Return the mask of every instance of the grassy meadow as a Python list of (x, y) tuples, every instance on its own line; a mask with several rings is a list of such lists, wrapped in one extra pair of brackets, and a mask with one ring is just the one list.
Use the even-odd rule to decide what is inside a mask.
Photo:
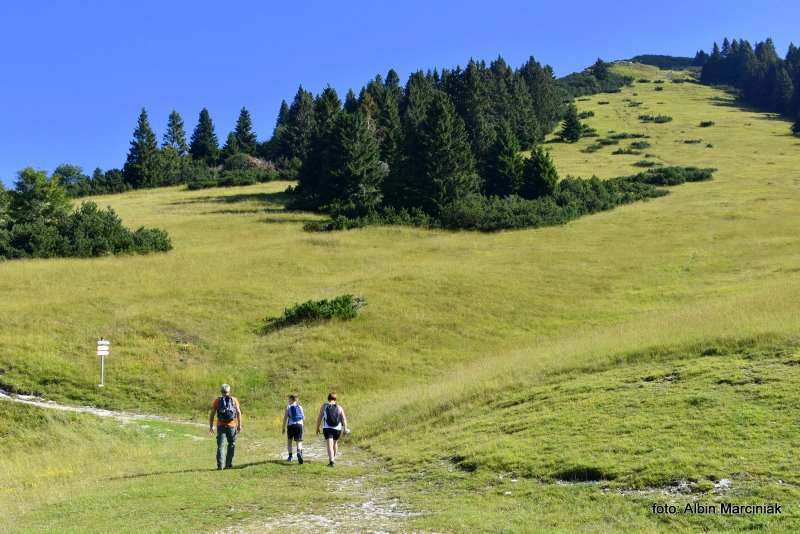
[[(673, 83), (686, 75), (639, 66), (617, 66), (637, 78), (661, 79), (577, 101), (579, 111), (594, 111), (586, 121), (603, 139), (622, 132), (649, 135), (585, 152), (598, 138), (546, 143), (561, 175), (610, 177), (637, 173), (636, 161), (718, 168), (713, 181), (672, 187), (668, 196), (583, 218), (564, 226), (486, 234), (384, 226), (337, 233), (304, 233), (302, 224), (321, 216), (284, 210), (286, 182), (196, 191), (167, 188), (92, 199), (114, 208), (129, 226), (158, 226), (170, 232), (175, 249), (166, 255), (0, 262), (0, 387), (63, 402), (161, 414), (203, 422), (219, 382), (231, 383), (247, 417), (237, 456), (242, 469), (213, 473), (213, 445), (201, 427), (132, 424), (12, 407), (0, 469), (4, 482), (0, 531), (215, 531), (230, 527), (256, 531), (289, 527), (268, 522), (277, 515), (360, 506), (377, 494), (387, 503), (397, 499), (419, 515), (384, 513), (374, 525), (357, 513), (337, 518), (340, 531), (374, 529), (448, 532), (748, 530), (799, 530), (797, 461), (800, 341), (800, 142), (789, 135), (788, 123), (772, 115), (742, 109), (723, 91), (691, 83)], [(352, 422), (354, 443), (343, 446), (351, 461), (332, 472), (313, 460), (300, 471), (276, 461), (284, 447), (279, 431), (284, 394), (297, 389), (309, 414), (330, 388), (337, 390)], [(264, 319), (294, 303), (348, 293), (364, 296), (369, 304), (355, 321), (258, 333)], [(650, 504), (698, 502), (783, 503), (782, 516), (655, 515)], [(100, 334), (112, 340), (105, 387), (99, 390), (94, 342)], [(637, 140), (650, 143), (641, 155), (611, 154)], [(640, 122), (639, 114), (670, 115), (673, 121), (662, 124)]]

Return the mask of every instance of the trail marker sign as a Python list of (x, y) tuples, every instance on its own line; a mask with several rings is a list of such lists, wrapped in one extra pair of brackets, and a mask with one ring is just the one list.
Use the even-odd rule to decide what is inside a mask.
[(100, 382), (99, 387), (104, 387), (104, 365), (105, 357), (110, 355), (110, 351), (111, 349), (109, 341), (101, 337), (97, 342), (97, 348), (96, 352), (100, 359)]

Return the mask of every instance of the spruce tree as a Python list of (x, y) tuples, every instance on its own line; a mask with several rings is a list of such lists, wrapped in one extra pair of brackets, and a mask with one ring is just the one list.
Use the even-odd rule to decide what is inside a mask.
[(354, 113), (358, 111), (359, 106), (357, 97), (352, 89), (348, 89), (348, 91), (346, 94), (344, 105), (344, 111), (348, 113)]
[(203, 108), (200, 113), (198, 123), (192, 135), (189, 151), (193, 159), (204, 162), (210, 166), (216, 165), (219, 158), (219, 148), (218, 139), (215, 132), (213, 122), (207, 109)]
[(133, 134), (126, 162), (123, 169), (126, 181), (133, 188), (159, 185), (159, 154), (156, 136), (150, 126), (146, 110), (143, 108), (139, 116), (137, 126)]
[(287, 157), (279, 151), (282, 144), (282, 138), (285, 134), (289, 111), (289, 107), (285, 100), (282, 100), (274, 129), (270, 139), (260, 144), (257, 151), (259, 156), (264, 159), (271, 160), (280, 160)]
[(338, 116), (335, 129), (331, 163), (329, 191), (327, 200), (336, 202), (352, 216), (361, 216), (377, 210), (382, 200), (381, 187), (386, 168), (380, 159), (379, 144), (363, 113), (343, 113)]
[(414, 157), (419, 160), (421, 173), (417, 176), (410, 176), (411, 204), (420, 207), (428, 213), (436, 215), (445, 206), (479, 190), (479, 180), (474, 170), (474, 162), (463, 120), (456, 114), (454, 106), (447, 94), (436, 90), (433, 95), (424, 120), (418, 125), (417, 144), (418, 152)]
[(220, 158), (223, 162), (233, 155), (243, 152), (240, 147), (238, 139), (235, 132), (230, 132), (227, 137), (226, 142), (222, 149), (220, 153)]
[(313, 123), (315, 127), (311, 137), (306, 155), (302, 162), (298, 184), (298, 188), (301, 194), (306, 197), (312, 207), (318, 207), (327, 203), (327, 183), (330, 179), (331, 153), (336, 122), (341, 110), (341, 102), (336, 91), (328, 85), (314, 101), (314, 108)]
[(280, 153), (288, 159), (297, 159), (302, 162), (307, 155), (316, 130), (314, 106), (314, 100), (312, 94), (300, 86), (289, 109), (287, 117), (285, 133), (282, 137), (279, 149)]
[(559, 135), (563, 141), (571, 143), (576, 142), (580, 139), (582, 132), (582, 125), (579, 119), (577, 110), (574, 104), (570, 104), (567, 109), (563, 122), (562, 128)]
[(234, 131), (239, 151), (251, 155), (255, 155), (258, 144), (256, 135), (253, 131), (253, 127), (252, 120), (248, 111), (245, 107), (242, 106)]
[(548, 152), (544, 150), (541, 146), (537, 146), (532, 152), (530, 158), (524, 162), (522, 173), (522, 181), (519, 192), (520, 196), (527, 199), (533, 199), (554, 194), (558, 186), (558, 175), (554, 164)]
[(795, 136), (800, 137), (800, 114), (799, 112), (797, 118), (795, 121), (792, 127), (792, 132)]
[(515, 193), (519, 190), (523, 163), (520, 153), (520, 145), (508, 123), (504, 122), (500, 126), (494, 143), (489, 150), (485, 175), (484, 191), (486, 195), (504, 197)]
[(183, 120), (181, 116), (176, 110), (172, 110), (169, 116), (166, 132), (164, 134), (162, 142), (162, 148), (171, 147), (181, 157), (188, 155), (188, 148)]

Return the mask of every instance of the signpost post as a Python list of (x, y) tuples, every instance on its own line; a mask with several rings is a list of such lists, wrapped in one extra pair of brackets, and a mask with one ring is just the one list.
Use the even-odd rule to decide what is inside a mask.
[(99, 387), (104, 387), (104, 367), (105, 357), (110, 355), (110, 341), (107, 340), (101, 337), (97, 342), (97, 355), (100, 356), (100, 382)]

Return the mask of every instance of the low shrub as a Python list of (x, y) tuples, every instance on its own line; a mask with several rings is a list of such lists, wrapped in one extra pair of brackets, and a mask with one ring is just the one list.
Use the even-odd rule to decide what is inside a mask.
[(642, 78), (637, 80), (637, 83), (651, 83), (651, 80)]
[(650, 160), (644, 159), (636, 162), (631, 165), (638, 167), (647, 168), (658, 166), (662, 164)]
[(641, 152), (637, 150), (630, 148), (620, 148), (612, 152), (612, 155), (641, 155)]
[(603, 145), (601, 146), (615, 145), (619, 144), (619, 140), (615, 138), (603, 138), (598, 140), (598, 144)]
[(584, 119), (592, 117), (596, 116), (595, 115), (594, 111), (584, 111), (579, 113), (579, 116), (578, 114), (579, 119)]
[(653, 89), (658, 92), (659, 92), (664, 90), (663, 86), (657, 86)]
[(662, 84), (665, 82), (662, 80), (656, 80), (652, 83), (658, 84)]
[(334, 298), (330, 300), (325, 299), (316, 301), (311, 300), (286, 308), (282, 316), (266, 318), (263, 332), (265, 333), (300, 324), (306, 325), (335, 319), (340, 320), (352, 320), (366, 304), (365, 298), (346, 294)]
[(614, 139), (636, 139), (649, 138), (649, 136), (645, 134), (638, 133), (634, 133), (620, 132), (622, 133), (617, 133), (609, 136), (609, 138)]
[(700, 139), (687, 139), (682, 142), (685, 144), (698, 144), (702, 143), (702, 140)]
[(630, 148), (637, 150), (642, 150), (651, 147), (650, 143), (646, 141), (636, 141), (632, 143), (631, 142)]
[(635, 176), (635, 179), (643, 183), (658, 186), (673, 186), (682, 184), (686, 182), (698, 182), (711, 180), (716, 169), (712, 168), (684, 167), (678, 167), (672, 166), (649, 170)]
[(703, 128), (710, 127), (715, 125), (715, 122), (713, 121), (701, 121), (699, 125), (699, 127)]
[(636, 108), (634, 107), (639, 107), (641, 106), (643, 102), (639, 101), (631, 101), (626, 105), (629, 107)]
[(608, 101), (598, 101), (598, 105), (607, 105), (611, 103)]
[(172, 249), (170, 237), (164, 230), (140, 228), (134, 232), (123, 226), (121, 219), (111, 208), (101, 209), (93, 202), (86, 202), (73, 212), (54, 222), (39, 220), (27, 223), (12, 224), (9, 229), (0, 232), (0, 259), (72, 257), (94, 257), (121, 254), (145, 254), (153, 252), (165, 252)]
[(598, 137), (599, 135), (596, 129), (584, 124), (582, 127), (581, 137)]
[(645, 123), (649, 122), (658, 123), (665, 123), (669, 122), (673, 120), (671, 116), (665, 115), (659, 115), (643, 114), (638, 117), (640, 121)]

